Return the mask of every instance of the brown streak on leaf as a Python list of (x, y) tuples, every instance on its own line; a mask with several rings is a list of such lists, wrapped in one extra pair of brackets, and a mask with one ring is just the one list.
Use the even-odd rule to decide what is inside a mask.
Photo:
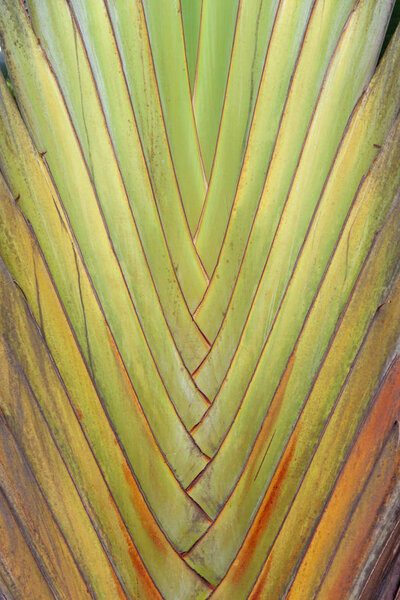
[[(150, 578), (149, 574), (143, 564), (134, 545), (130, 536), (122, 519), (118, 512), (118, 519), (121, 530), (125, 539), (133, 568), (135, 573), (137, 573), (138, 579), (142, 580), (143, 585), (152, 597), (159, 599), (160, 597), (158, 593), (154, 588), (154, 585)], [(118, 581), (116, 577), (114, 578)]]
[[(276, 391), (256, 442), (252, 454), (255, 459), (253, 461), (253, 470), (258, 463), (258, 469), (254, 476), (254, 481), (259, 473), (268, 450), (271, 444), (276, 429), (276, 425), (285, 395), (287, 386), (293, 369), (295, 358), (295, 351), (293, 351), (288, 362), (285, 370)], [(267, 450), (265, 450), (265, 441), (269, 438)]]
[[(248, 564), (251, 560), (255, 552), (259, 551), (259, 540), (263, 535), (268, 526), (269, 519), (275, 508), (279, 498), (282, 484), (288, 470), (294, 451), (295, 444), (291, 443), (274, 476), (268, 489), (255, 520), (245, 541), (233, 565), (232, 580), (233, 583), (239, 583), (246, 571)], [(263, 577), (266, 577), (267, 570), (263, 573)], [(261, 588), (264, 583), (260, 580)], [(257, 595), (253, 595), (252, 598), (257, 598)]]
[(129, 486), (131, 494), (132, 502), (141, 514), (141, 521), (159, 552), (161, 552), (164, 556), (166, 553), (166, 546), (161, 538), (161, 534), (149, 513), (150, 513), (149, 509), (145, 508), (143, 499), (138, 490), (131, 471), (127, 463), (123, 463), (122, 466), (126, 480)]

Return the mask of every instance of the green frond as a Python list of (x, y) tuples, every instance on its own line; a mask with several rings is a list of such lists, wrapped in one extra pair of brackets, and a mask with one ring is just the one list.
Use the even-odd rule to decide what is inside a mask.
[(8, 80), (0, 76), (0, 597), (9, 600), (207, 600), (376, 600), (393, 591), (399, 535), (400, 299), (400, 26), (385, 39), (395, 0), (65, 0), (0, 0), (0, 38)]

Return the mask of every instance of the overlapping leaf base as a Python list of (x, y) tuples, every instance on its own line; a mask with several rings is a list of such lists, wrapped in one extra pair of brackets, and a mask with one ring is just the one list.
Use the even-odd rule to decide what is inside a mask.
[(394, 0), (28, 0), (29, 16), (17, 0), (0, 0), (0, 32), (16, 101), (0, 78), (0, 596), (9, 600), (115, 600), (376, 599), (384, 573), (389, 573), (398, 546), (400, 477), (399, 429), (400, 401), (400, 31), (395, 34), (380, 64), (375, 68)]

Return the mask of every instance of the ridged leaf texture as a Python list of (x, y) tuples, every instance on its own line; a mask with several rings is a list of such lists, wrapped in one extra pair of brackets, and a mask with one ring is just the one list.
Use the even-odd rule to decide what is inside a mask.
[(396, 31), (378, 63), (394, 0), (29, 0), (0, 0), (0, 34), (10, 82), (0, 79), (0, 597), (6, 600), (261, 600), (378, 600), (395, 572), (400, 526), (400, 168), (400, 29)]

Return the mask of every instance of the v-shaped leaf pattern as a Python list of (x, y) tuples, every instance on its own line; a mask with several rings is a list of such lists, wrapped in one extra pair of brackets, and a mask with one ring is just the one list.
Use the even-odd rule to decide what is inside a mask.
[[(0, 0), (0, 21), (4, 50), (18, 105), (0, 79), (0, 284), (0, 446), (0, 525), (13, 522), (18, 550), (38, 597), (72, 598), (160, 600), (330, 598), (351, 545), (351, 529), (386, 502), (390, 511), (391, 483), (399, 468), (393, 423), (400, 408), (397, 396), (386, 413), (382, 407), (398, 375), (398, 361), (392, 358), (400, 335), (398, 264), (400, 259), (399, 164), (400, 31), (375, 68), (394, 0), (265, 0), (221, 2), (213, 0), (28, 0), (29, 15), (14, 0)], [(343, 527), (320, 558), (321, 579), (311, 565), (317, 538), (341, 488), (347, 500), (342, 509)], [(0, 560), (0, 591), (19, 585), (20, 597), (27, 590), (10, 558), (10, 540), (6, 536)], [(359, 455), (378, 417), (382, 423), (372, 455)], [(371, 492), (374, 480), (381, 477), (387, 482), (379, 499)], [(352, 463), (363, 475), (350, 489)], [(40, 507), (39, 521), (29, 515), (28, 502)], [(383, 351), (373, 362), (377, 339)], [(336, 459), (328, 463), (333, 446)]]

